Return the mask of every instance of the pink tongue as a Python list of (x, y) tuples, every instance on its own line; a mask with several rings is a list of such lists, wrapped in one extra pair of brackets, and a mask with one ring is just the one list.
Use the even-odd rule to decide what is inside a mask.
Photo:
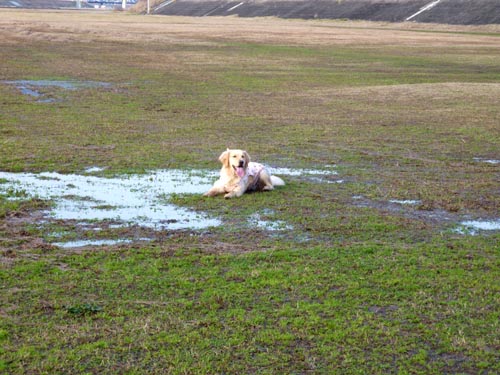
[(236, 170), (237, 175), (241, 178), (243, 178), (245, 174), (245, 172), (244, 168), (240, 167), (237, 167)]

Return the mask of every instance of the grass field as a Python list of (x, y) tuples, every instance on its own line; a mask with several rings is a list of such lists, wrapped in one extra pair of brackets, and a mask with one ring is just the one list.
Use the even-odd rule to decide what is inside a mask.
[[(495, 374), (500, 372), (500, 239), (499, 230), (469, 232), (459, 223), (472, 220), (497, 222), (500, 218), (500, 25), (479, 27), (330, 21), (142, 16), (116, 12), (36, 11), (0, 10), (0, 172), (53, 172), (82, 175), (89, 167), (102, 167), (94, 174), (102, 178), (142, 174), (156, 170), (214, 171), (219, 168), (217, 157), (226, 147), (245, 148), (255, 160), (276, 168), (331, 170), (330, 176), (282, 176), (288, 184), (269, 193), (249, 194), (233, 201), (180, 192), (159, 197), (159, 204), (170, 204), (220, 219), (221, 225), (198, 230), (156, 230), (138, 226), (120, 227), (109, 221), (60, 220), (45, 214), (56, 202), (27, 194), (23, 189), (3, 188), (10, 182), (0, 178), (0, 374)], [(53, 242), (72, 240), (133, 239), (113, 245), (61, 248)], [(77, 86), (70, 89), (55, 85), (29, 86), (34, 93), (22, 93), (19, 81), (69, 82)], [(256, 218), (281, 227), (254, 226)]]

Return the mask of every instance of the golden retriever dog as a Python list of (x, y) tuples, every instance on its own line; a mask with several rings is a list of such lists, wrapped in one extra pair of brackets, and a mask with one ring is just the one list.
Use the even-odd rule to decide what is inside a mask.
[(285, 185), (284, 181), (280, 178), (275, 176), (271, 176), (267, 169), (260, 163), (251, 162), (249, 154), (243, 150), (228, 149), (220, 155), (219, 160), (222, 164), (220, 173), (220, 177), (209, 191), (203, 195), (211, 197), (221, 194), (226, 198), (241, 197), (245, 192), (254, 191), (266, 191), (273, 190), (275, 186), (281, 186)]

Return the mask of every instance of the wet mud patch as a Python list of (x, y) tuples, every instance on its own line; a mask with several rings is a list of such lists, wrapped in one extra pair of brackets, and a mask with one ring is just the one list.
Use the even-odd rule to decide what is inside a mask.
[[(50, 202), (30, 224), (37, 232), (38, 237), (46, 240), (47, 244), (63, 248), (126, 245), (159, 240), (176, 232), (188, 232), (197, 235), (211, 232), (211, 228), (222, 226), (224, 220), (199, 210), (179, 206), (174, 197), (178, 195), (200, 195), (209, 189), (218, 177), (218, 171), (202, 170), (159, 170), (139, 175), (121, 175), (113, 177), (99, 176), (105, 168), (89, 167), (80, 174), (63, 174), (52, 172), (36, 173), (20, 173), (0, 172), (0, 194), (11, 200), (35, 199)], [(455, 233), (473, 235), (500, 230), (499, 220), (481, 220), (473, 221), (471, 217), (438, 209), (428, 210), (419, 199), (393, 199), (386, 201), (375, 201), (362, 196), (353, 196), (351, 202), (355, 206), (375, 209), (389, 214), (423, 222), (437, 229), (450, 228)], [(300, 230), (276, 215), (273, 210), (257, 210), (235, 224), (229, 224), (275, 237), (293, 237), (299, 234)], [(272, 174), (283, 177), (285, 182), (295, 179), (321, 184), (339, 183), (338, 173), (330, 167), (317, 170), (278, 168), (269, 168)]]
[(365, 208), (373, 208), (383, 212), (400, 215), (407, 218), (420, 220), (435, 224), (453, 223), (458, 221), (459, 217), (457, 215), (444, 210), (437, 209), (433, 210), (423, 210), (419, 209), (421, 202), (420, 200), (409, 199), (405, 200), (400, 200), (392, 199), (387, 201), (381, 200), (374, 200), (361, 196), (353, 196), (352, 198), (354, 206)]
[(444, 227), (452, 228), (452, 232), (464, 235), (478, 235), (482, 233), (495, 232), (500, 232), (500, 219), (471, 219), (469, 215), (462, 215), (441, 209), (423, 209), (423, 202), (415, 199), (400, 200), (394, 199), (383, 201), (372, 200), (362, 196), (353, 196), (352, 201), (356, 207), (373, 208), (379, 211), (399, 215), (406, 218), (425, 222), (440, 229)]

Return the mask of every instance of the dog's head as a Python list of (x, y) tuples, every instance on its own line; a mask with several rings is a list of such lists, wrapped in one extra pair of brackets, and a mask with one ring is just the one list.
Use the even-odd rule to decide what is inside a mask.
[(246, 172), (250, 159), (249, 155), (246, 151), (242, 150), (234, 150), (228, 149), (220, 155), (219, 159), (223, 166), (238, 176), (238, 177), (243, 178)]

